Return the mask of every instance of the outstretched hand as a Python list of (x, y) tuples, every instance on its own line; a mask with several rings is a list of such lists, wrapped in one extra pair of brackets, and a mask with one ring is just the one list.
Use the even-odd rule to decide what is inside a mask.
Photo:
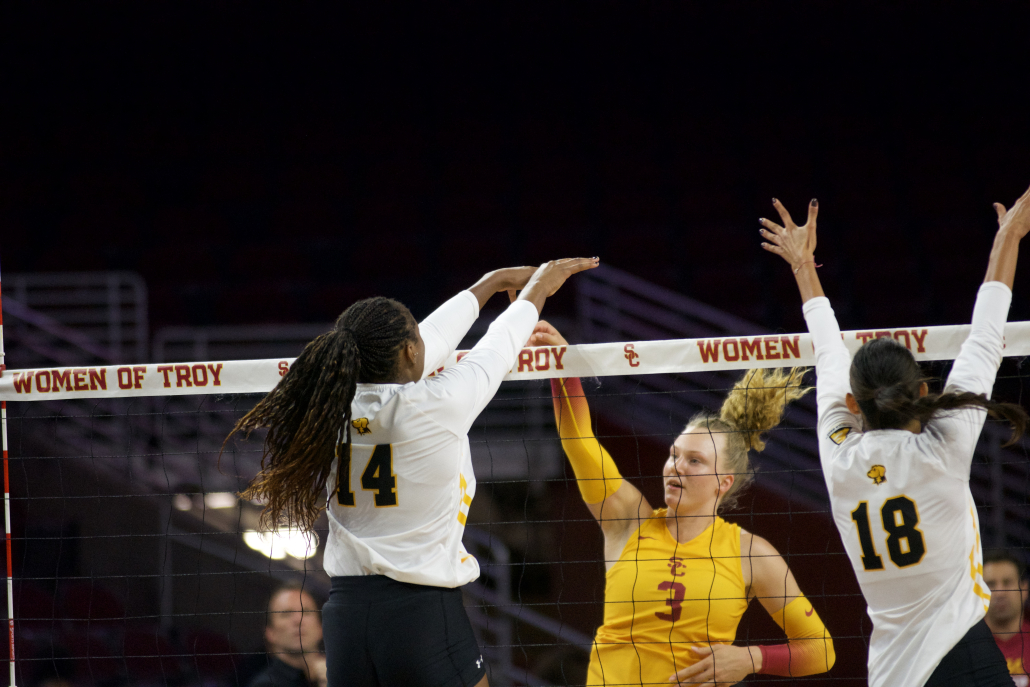
[(761, 244), (764, 249), (780, 256), (790, 264), (796, 278), (803, 302), (824, 295), (816, 270), (814, 255), (816, 244), (816, 221), (818, 213), (818, 201), (813, 198), (809, 205), (807, 221), (802, 227), (795, 224), (786, 208), (777, 200), (773, 198), (773, 204), (783, 222), (782, 226), (764, 218), (759, 219), (761, 226), (760, 233), (766, 241)]
[(599, 265), (599, 258), (576, 258), (551, 261), (540, 266), (535, 272), (519, 296), (519, 300), (527, 300), (533, 303), (537, 308), (538, 312), (541, 312), (546, 298), (554, 294), (570, 276), (582, 271), (595, 268)]
[(695, 647), (691, 649), (699, 659), (697, 663), (679, 671), (668, 679), (671, 684), (682, 685), (731, 685), (739, 682), (760, 668), (760, 657), (757, 664), (750, 647), (744, 647), (720, 644), (714, 644), (710, 646)]
[(762, 227), (760, 234), (768, 241), (761, 244), (763, 248), (784, 258), (797, 274), (801, 267), (809, 262), (814, 262), (814, 252), (816, 245), (816, 220), (818, 212), (818, 203), (815, 198), (809, 204), (807, 222), (801, 226), (797, 226), (784, 206), (777, 200), (773, 198), (773, 204), (781, 219), (783, 227), (763, 217), (759, 221)]
[(999, 231), (1010, 230), (1019, 238), (1024, 237), (1030, 230), (1030, 188), (1016, 202), (1008, 211), (1002, 203), (993, 203), (998, 217)]
[(999, 226), (989, 260), (985, 282), (996, 281), (1004, 283), (1011, 289), (1013, 286), (1020, 240), (1030, 232), (1030, 188), (1015, 203), (1008, 211), (1002, 203), (994, 203), (994, 208), (997, 214)]

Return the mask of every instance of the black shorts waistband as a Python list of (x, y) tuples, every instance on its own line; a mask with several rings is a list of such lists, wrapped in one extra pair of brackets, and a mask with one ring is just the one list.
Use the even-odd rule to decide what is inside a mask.
[(338, 593), (348, 595), (361, 594), (376, 595), (382, 593), (400, 593), (415, 594), (421, 592), (450, 592), (460, 594), (461, 589), (423, 585), (398, 581), (383, 575), (365, 575), (361, 576), (349, 576), (331, 577), (331, 593)]

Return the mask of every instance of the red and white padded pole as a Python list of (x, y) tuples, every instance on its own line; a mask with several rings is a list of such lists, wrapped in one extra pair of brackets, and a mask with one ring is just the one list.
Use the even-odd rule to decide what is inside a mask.
[[(5, 539), (6, 549), (6, 583), (8, 618), (9, 674), (11, 687), (15, 687), (15, 651), (14, 628), (13, 587), (13, 575), (11, 530), (10, 491), (6, 401), (1, 401), (0, 406), (0, 434), (2, 434), (3, 464)], [(5, 368), (3, 337), (2, 299), (0, 299), (0, 376)]]

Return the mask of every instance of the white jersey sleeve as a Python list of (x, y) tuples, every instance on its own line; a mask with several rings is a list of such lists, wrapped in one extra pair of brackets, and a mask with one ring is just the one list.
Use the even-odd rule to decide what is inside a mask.
[[(946, 383), (945, 392), (969, 392), (990, 397), (1004, 349), (1003, 332), (1011, 300), (1011, 290), (1002, 282), (985, 282), (979, 289), (973, 314), (971, 332), (963, 344)], [(933, 453), (941, 457), (944, 470), (964, 479), (968, 479), (974, 450), (986, 418), (986, 411), (978, 406), (937, 415), (928, 424), (924, 431), (940, 445)]]
[(490, 325), (488, 332), (459, 362), (438, 375), (426, 380), (427, 392), (439, 401), (433, 405), (440, 409), (434, 420), (459, 436), (466, 434), (475, 420), (495, 394), (503, 378), (515, 363), (519, 352), (528, 340), (538, 319), (536, 307), (528, 301), (516, 301)]
[(465, 290), (445, 302), (419, 324), (419, 331), (425, 345), (425, 367), (423, 373), (423, 378), (437, 370), (454, 351), (479, 316), (479, 301), (470, 291)]
[(824, 463), (833, 457), (832, 447), (839, 445), (853, 433), (858, 434), (862, 429), (861, 418), (848, 410), (845, 400), (846, 394), (851, 392), (849, 376), (851, 361), (851, 356), (842, 339), (840, 329), (833, 310), (826, 296), (811, 299), (804, 304), (803, 310), (815, 350), (817, 379), (816, 392), (818, 415), (818, 429), (821, 459)]

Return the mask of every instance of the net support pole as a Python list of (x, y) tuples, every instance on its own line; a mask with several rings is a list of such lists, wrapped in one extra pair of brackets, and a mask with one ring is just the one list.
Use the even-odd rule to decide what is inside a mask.
[(9, 474), (6, 401), (1, 401), (0, 406), (0, 433), (2, 433), (3, 459), (4, 494), (5, 533), (6, 547), (6, 581), (8, 616), (9, 661), (10, 683), (11, 687), (15, 687), (15, 654), (14, 631), (13, 585), (10, 498), (10, 485)]
[[(2, 435), (3, 465), (4, 495), (5, 543), (6, 555), (6, 583), (8, 618), (9, 670), (9, 683), (11, 687), (15, 687), (15, 651), (14, 628), (13, 587), (13, 565), (11, 533), (10, 491), (6, 401), (0, 401), (0, 435)], [(5, 358), (3, 340), (2, 298), (0, 298), (0, 376), (5, 369)]]

